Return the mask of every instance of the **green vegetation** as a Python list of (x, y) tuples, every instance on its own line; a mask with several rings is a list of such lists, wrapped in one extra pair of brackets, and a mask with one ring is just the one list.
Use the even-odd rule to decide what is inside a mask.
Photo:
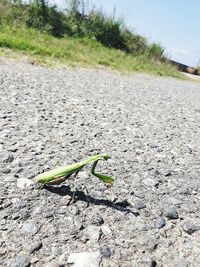
[(196, 72), (198, 76), (199, 74), (200, 76), (200, 66), (197, 66)]
[(174, 67), (168, 64), (167, 60), (164, 54), (164, 49), (158, 44), (153, 43), (149, 45), (144, 37), (138, 35), (127, 29), (121, 20), (106, 16), (103, 12), (90, 7), (87, 1), (72, 0), (68, 1), (67, 11), (64, 13), (59, 11), (54, 7), (48, 6), (45, 0), (35, 0), (25, 4), (18, 0), (13, 1), (9, 0), (1, 0), (0, 7), (0, 40), (1, 54), (7, 48), (18, 53), (26, 55), (39, 62), (47, 62), (52, 65), (55, 61), (63, 64), (96, 67), (102, 66), (125, 72), (134, 71), (140, 71), (153, 73), (161, 75), (180, 76)]

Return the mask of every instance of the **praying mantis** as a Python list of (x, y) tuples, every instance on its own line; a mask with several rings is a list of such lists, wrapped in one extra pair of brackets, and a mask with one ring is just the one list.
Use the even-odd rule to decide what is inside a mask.
[[(88, 164), (93, 163), (91, 171), (92, 175), (93, 175), (97, 177), (106, 184), (110, 186), (112, 186), (115, 179), (116, 178), (112, 176), (108, 176), (100, 173), (95, 172), (95, 169), (97, 164), (99, 160), (107, 160), (111, 157), (107, 154), (97, 154), (99, 155), (92, 156), (85, 160), (64, 167), (53, 169), (49, 171), (42, 173), (35, 177), (35, 178), (37, 182), (42, 184), (43, 185), (53, 185), (60, 184), (66, 180), (69, 179), (72, 174), (75, 174), (75, 178), (81, 169), (82, 169)], [(75, 192), (74, 192), (73, 197), (74, 199), (74, 196)]]

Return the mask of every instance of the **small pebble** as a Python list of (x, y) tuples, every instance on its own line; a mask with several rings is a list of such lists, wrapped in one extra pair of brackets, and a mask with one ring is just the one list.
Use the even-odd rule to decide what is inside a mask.
[(5, 167), (1, 168), (0, 172), (6, 174), (10, 173), (11, 171), (12, 170), (8, 167)]
[(102, 233), (107, 237), (108, 236), (112, 236), (112, 232), (110, 228), (106, 225), (102, 225), (101, 228)]
[(22, 227), (22, 230), (28, 233), (32, 234), (36, 234), (38, 230), (37, 226), (33, 223), (24, 223)]
[(158, 181), (154, 179), (148, 178), (144, 180), (143, 179), (142, 183), (147, 186), (150, 187), (148, 186), (152, 187), (155, 187), (158, 183)]
[(99, 215), (94, 215), (91, 219), (91, 224), (98, 226), (102, 225), (104, 222), (103, 218)]
[(167, 207), (164, 212), (164, 214), (167, 218), (172, 219), (178, 219), (178, 214), (176, 210), (174, 209), (176, 208), (171, 207)]
[(32, 215), (35, 216), (41, 213), (42, 212), (42, 208), (41, 207), (37, 207), (33, 210)]
[(156, 267), (157, 265), (156, 261), (152, 259), (152, 258), (148, 256), (144, 256), (142, 260), (142, 264), (144, 264), (141, 266), (146, 267)]
[(155, 223), (155, 227), (158, 229), (159, 229), (163, 228), (166, 224), (165, 219), (161, 217), (157, 219), (156, 219)]
[(30, 187), (34, 184), (33, 180), (32, 180), (25, 178), (21, 178), (17, 179), (17, 187), (20, 189), (25, 189)]
[(192, 222), (188, 220), (185, 220), (182, 224), (182, 228), (186, 233), (191, 234), (195, 232), (200, 230), (200, 226), (196, 225)]
[(16, 174), (21, 173), (24, 169), (21, 167), (20, 167), (16, 169)]
[(35, 241), (37, 242), (33, 242), (30, 247), (30, 250), (29, 250), (31, 254), (34, 253), (34, 252), (39, 250), (42, 246), (42, 242), (40, 241)]
[(30, 261), (28, 257), (26, 256), (16, 256), (13, 260), (11, 264), (10, 263), (10, 267), (29, 267), (30, 265)]
[(3, 160), (3, 162), (10, 163), (14, 160), (14, 156), (12, 154), (8, 154)]
[(136, 208), (138, 210), (146, 208), (146, 206), (144, 202), (143, 201), (139, 201), (134, 204), (134, 208)]
[(138, 244), (141, 248), (142, 249), (145, 251), (147, 251), (151, 252), (155, 249), (157, 245), (157, 241), (154, 236), (145, 235), (141, 235), (138, 241)]
[(86, 252), (74, 253), (70, 254), (69, 258), (68, 259), (68, 263), (70, 264), (74, 264), (71, 266), (76, 267), (100, 267), (100, 263), (102, 258), (102, 256), (99, 251), (96, 251), (92, 252)]
[(87, 237), (88, 237), (90, 241), (94, 242), (98, 242), (99, 239), (101, 234), (101, 228), (99, 226), (91, 225), (89, 227), (88, 225), (87, 232)]
[(106, 245), (102, 245), (100, 248), (100, 251), (101, 255), (105, 258), (110, 258), (112, 253), (111, 250), (108, 245), (104, 244)]

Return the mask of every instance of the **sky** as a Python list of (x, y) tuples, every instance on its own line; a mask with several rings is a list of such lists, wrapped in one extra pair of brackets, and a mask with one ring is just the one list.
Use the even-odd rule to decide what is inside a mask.
[[(200, 0), (125, 0), (89, 0), (96, 8), (100, 8), (108, 14), (112, 14), (115, 7), (115, 11), (116, 17), (122, 18), (127, 26), (137, 33), (147, 37), (149, 43), (156, 42), (162, 45), (165, 49), (166, 55), (173, 60), (195, 67), (200, 64), (200, 36), (199, 32), (200, 28), (200, 17), (199, 13), (200, 9)], [(61, 8), (66, 6), (66, 0), (49, 0)]]

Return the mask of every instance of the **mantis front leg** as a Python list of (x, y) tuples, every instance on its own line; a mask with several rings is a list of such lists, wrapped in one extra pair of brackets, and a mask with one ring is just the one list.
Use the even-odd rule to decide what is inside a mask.
[(95, 172), (95, 169), (97, 164), (99, 160), (99, 159), (95, 161), (92, 166), (91, 173), (95, 176), (97, 177), (109, 186), (112, 186), (115, 179), (114, 177), (105, 175), (100, 173)]

